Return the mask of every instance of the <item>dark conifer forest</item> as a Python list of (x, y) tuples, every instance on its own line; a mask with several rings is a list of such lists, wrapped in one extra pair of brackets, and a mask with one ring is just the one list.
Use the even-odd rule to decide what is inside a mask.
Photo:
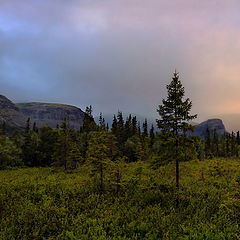
[(97, 123), (93, 120), (93, 106), (86, 107), (86, 115), (80, 129), (69, 128), (68, 118), (54, 128), (48, 126), (40, 127), (28, 117), (24, 131), (8, 132), (5, 121), (1, 126), (0, 150), (0, 239), (141, 239), (239, 239), (240, 229), (240, 161), (239, 157), (240, 145), (240, 132), (219, 134), (216, 129), (212, 130), (207, 128), (204, 137), (193, 136), (194, 127), (192, 122), (197, 116), (192, 110), (192, 102), (185, 94), (185, 90), (178, 73), (176, 71), (166, 89), (167, 96), (156, 109), (159, 116), (156, 120), (157, 129), (149, 125), (146, 118), (142, 123), (132, 114), (124, 118), (122, 112), (118, 111), (112, 118), (112, 125), (107, 124), (101, 112)]

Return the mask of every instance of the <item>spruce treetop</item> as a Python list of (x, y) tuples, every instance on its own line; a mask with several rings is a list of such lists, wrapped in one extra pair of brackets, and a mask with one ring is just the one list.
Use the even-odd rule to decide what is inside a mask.
[(167, 94), (168, 92), (167, 98), (162, 100), (162, 105), (159, 105), (157, 111), (160, 115), (161, 119), (157, 121), (158, 128), (162, 130), (163, 132), (176, 134), (185, 132), (189, 130), (193, 130), (193, 126), (189, 122), (197, 117), (197, 115), (191, 115), (190, 112), (192, 107), (192, 103), (189, 98), (184, 99), (185, 91), (183, 86), (179, 78), (179, 74), (175, 71), (171, 83), (167, 87)]

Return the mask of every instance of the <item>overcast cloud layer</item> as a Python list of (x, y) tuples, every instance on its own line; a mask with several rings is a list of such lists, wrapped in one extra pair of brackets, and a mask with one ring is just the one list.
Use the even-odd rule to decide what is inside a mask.
[(198, 113), (201, 120), (211, 115), (240, 112), (240, 0), (234, 0), (127, 0), (27, 0), (0, 0), (0, 81), (1, 93), (16, 101), (42, 101), (68, 103), (76, 105), (84, 109), (86, 105), (93, 105), (96, 113), (100, 112), (110, 113), (118, 110), (153, 116), (157, 106), (165, 95), (165, 86), (171, 79), (172, 73), (175, 68), (180, 72), (181, 79), (186, 89), (186, 95), (190, 97), (193, 102), (193, 112)]

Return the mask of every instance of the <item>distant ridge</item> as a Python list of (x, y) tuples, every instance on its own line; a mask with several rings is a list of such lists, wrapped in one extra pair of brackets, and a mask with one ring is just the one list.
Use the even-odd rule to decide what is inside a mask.
[(49, 126), (54, 128), (58, 125), (59, 125), (67, 118), (68, 122), (70, 128), (79, 129), (83, 125), (83, 121), (85, 117), (85, 113), (79, 108), (74, 106), (63, 104), (53, 103), (31, 102), (29, 103), (16, 103), (16, 105), (24, 116), (31, 119), (31, 122), (36, 122), (37, 126), (40, 127), (45, 126)]
[[(0, 123), (4, 122), (10, 127), (14, 129), (25, 128), (27, 118), (30, 118), (32, 123), (35, 121), (38, 127), (45, 126), (49, 126), (55, 128), (56, 126), (61, 124), (64, 119), (67, 119), (69, 123), (69, 127), (73, 128), (78, 130), (82, 126), (86, 113), (79, 108), (74, 106), (64, 104), (54, 103), (33, 102), (25, 103), (14, 103), (6, 97), (0, 94)], [(190, 136), (196, 136), (205, 137), (206, 131), (208, 127), (211, 132), (215, 129), (219, 135), (225, 134), (226, 130), (222, 120), (220, 119), (210, 119), (203, 122), (195, 125), (195, 129), (193, 133), (189, 133)], [(155, 119), (151, 118), (147, 118), (149, 126), (149, 129), (152, 123), (157, 131)], [(112, 117), (108, 113), (106, 120), (109, 124), (111, 128), (111, 123)], [(137, 115), (138, 120), (142, 123), (144, 121), (145, 117)], [(133, 113), (132, 116), (136, 116)], [(96, 117), (96, 123), (98, 120)]]
[(8, 128), (12, 129), (12, 130), (16, 129), (20, 129), (25, 127), (27, 119), (29, 118), (31, 119), (31, 123), (36, 122), (38, 127), (45, 126), (49, 126), (55, 128), (56, 126), (61, 124), (64, 119), (67, 119), (70, 128), (80, 129), (86, 114), (80, 108), (73, 106), (64, 104), (48, 103), (40, 103), (36, 102), (24, 103), (19, 103), (15, 104), (10, 100), (6, 97), (0, 94), (0, 123), (5, 122)]
[(13, 129), (17, 129), (22, 127), (25, 126), (25, 125), (27, 118), (23, 115), (15, 104), (10, 100), (6, 97), (2, 95), (0, 95), (0, 121), (1, 123), (5, 122), (7, 126), (12, 128)]
[(215, 130), (218, 135), (223, 135), (226, 131), (226, 129), (224, 125), (222, 120), (220, 119), (210, 119), (208, 120), (203, 122), (195, 126), (194, 132), (193, 133), (189, 133), (190, 136), (199, 136), (203, 138), (206, 136), (206, 135), (207, 127), (211, 133), (212, 132)]

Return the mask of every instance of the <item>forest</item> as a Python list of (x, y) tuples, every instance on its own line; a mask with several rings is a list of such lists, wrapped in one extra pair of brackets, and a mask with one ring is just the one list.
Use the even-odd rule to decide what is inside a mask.
[(240, 133), (226, 133), (218, 135), (216, 130), (210, 131), (207, 127), (204, 139), (190, 134), (194, 127), (191, 123), (198, 115), (191, 114), (192, 104), (189, 98), (185, 98), (185, 92), (178, 73), (174, 72), (172, 80), (167, 87), (167, 97), (157, 109), (160, 118), (156, 120), (158, 129), (149, 128), (147, 118), (141, 125), (136, 116), (129, 115), (125, 120), (121, 111), (113, 116), (112, 126), (105, 123), (104, 115), (100, 114), (98, 123), (94, 122), (92, 105), (87, 107), (83, 125), (78, 131), (68, 127), (68, 118), (55, 128), (45, 126), (40, 128), (28, 118), (24, 132), (7, 133), (6, 123), (1, 124), (0, 148), (0, 239), (239, 239), (240, 189), (240, 163), (239, 159), (240, 143)]

